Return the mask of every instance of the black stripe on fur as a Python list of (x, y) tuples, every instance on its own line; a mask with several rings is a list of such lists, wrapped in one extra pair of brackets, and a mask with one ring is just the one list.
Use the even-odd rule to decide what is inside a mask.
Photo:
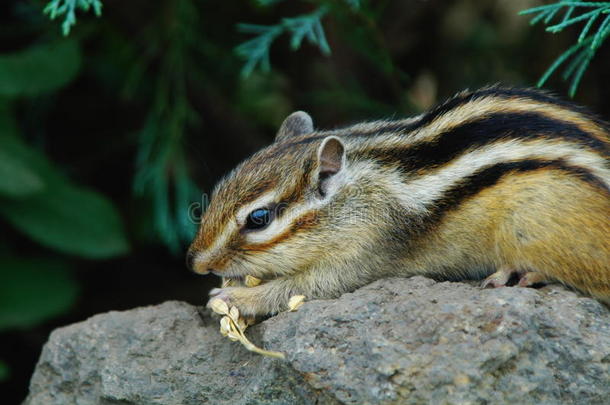
[(530, 172), (543, 169), (548, 170), (560, 170), (580, 179), (585, 182), (610, 194), (610, 190), (607, 185), (594, 175), (584, 168), (570, 165), (562, 160), (546, 160), (533, 159), (510, 162), (499, 163), (482, 169), (472, 175), (465, 178), (450, 189), (446, 191), (441, 199), (434, 202), (429, 208), (432, 221), (423, 221), (427, 223), (432, 224), (439, 222), (445, 214), (457, 208), (467, 200), (485, 189), (493, 186), (499, 182), (502, 178), (512, 173), (525, 172)]
[(543, 91), (529, 88), (516, 88), (488, 87), (473, 92), (461, 93), (434, 108), (423, 116), (422, 119), (415, 122), (413, 127), (408, 129), (410, 131), (424, 126), (429, 124), (439, 117), (469, 102), (486, 97), (490, 97), (490, 103), (493, 103), (493, 98), (497, 98), (506, 100), (511, 99), (515, 99), (515, 104), (522, 100), (532, 100), (537, 102), (555, 105), (561, 108), (573, 111), (583, 115), (583, 118), (589, 119), (607, 128), (607, 124), (603, 123), (589, 111), (585, 108), (553, 96)]
[(578, 144), (585, 148), (597, 151), (602, 156), (610, 156), (610, 147), (573, 124), (553, 119), (538, 113), (509, 113), (505, 114), (497, 114), (475, 121), (465, 123), (442, 134), (435, 140), (431, 142), (422, 142), (391, 150), (385, 149), (372, 149), (361, 153), (366, 157), (398, 166), (406, 172), (443, 165), (449, 162), (465, 152), (499, 141), (511, 139), (523, 140), (542, 139), (559, 139)]

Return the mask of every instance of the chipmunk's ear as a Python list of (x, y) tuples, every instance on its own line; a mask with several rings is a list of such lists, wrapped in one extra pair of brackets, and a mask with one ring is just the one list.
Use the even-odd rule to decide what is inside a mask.
[(283, 122), (276, 136), (275, 141), (280, 141), (291, 137), (308, 134), (314, 131), (312, 118), (306, 112), (300, 111), (296, 111), (289, 115)]
[(327, 193), (330, 179), (335, 175), (341, 171), (345, 164), (345, 148), (341, 140), (334, 136), (327, 136), (322, 142), (318, 150), (318, 161), (319, 165), (318, 174), (318, 191), (324, 197)]

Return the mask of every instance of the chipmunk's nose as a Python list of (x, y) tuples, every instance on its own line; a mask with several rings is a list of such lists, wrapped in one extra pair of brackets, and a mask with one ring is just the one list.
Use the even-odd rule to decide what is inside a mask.
[(201, 260), (197, 260), (197, 252), (192, 250), (188, 250), (186, 256), (186, 266), (192, 271), (196, 273), (202, 275), (206, 275), (212, 270), (208, 268), (207, 263), (203, 263)]

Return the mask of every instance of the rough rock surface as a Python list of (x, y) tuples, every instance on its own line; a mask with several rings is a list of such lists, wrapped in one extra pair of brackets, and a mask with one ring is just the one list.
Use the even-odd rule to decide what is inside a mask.
[(217, 319), (188, 304), (175, 302), (123, 312), (112, 312), (54, 331), (45, 347), (32, 380), (26, 404), (245, 404), (504, 404), (557, 404), (561, 403), (610, 404), (610, 310), (598, 302), (556, 286), (539, 289), (506, 288), (483, 290), (466, 283), (437, 282), (421, 277), (408, 279), (388, 279), (379, 281), (335, 300), (310, 301), (293, 313), (283, 313), (249, 329), (252, 340), (267, 348), (285, 352), (285, 361), (256, 356), (220, 336)]

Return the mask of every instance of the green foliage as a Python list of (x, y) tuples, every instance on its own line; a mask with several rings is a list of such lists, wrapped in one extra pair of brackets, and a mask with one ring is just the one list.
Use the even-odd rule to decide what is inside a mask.
[(78, 291), (77, 285), (71, 276), (70, 268), (64, 263), (46, 260), (20, 259), (5, 257), (0, 259), (0, 266), (3, 270), (0, 274), (0, 331), (17, 328), (27, 328), (65, 312), (75, 301)]
[[(14, 105), (26, 98), (40, 98), (63, 87), (75, 78), (79, 71), (81, 58), (78, 44), (70, 39), (57, 42), (38, 44), (16, 53), (0, 55), (0, 217), (33, 240), (51, 249), (87, 258), (106, 258), (125, 253), (128, 248), (125, 234), (117, 211), (107, 199), (98, 193), (75, 184), (38, 150), (25, 142), (15, 120)], [(69, 267), (50, 258), (42, 258), (35, 260), (7, 257), (4, 252), (0, 262), (0, 331), (11, 328), (25, 328), (62, 313), (74, 302), (77, 288)]]
[(10, 371), (9, 367), (4, 361), (0, 360), (0, 382), (2, 382), (6, 380), (10, 377)]
[(173, 252), (177, 253), (182, 245), (191, 241), (195, 232), (195, 224), (191, 223), (187, 215), (189, 204), (194, 200), (197, 193), (197, 188), (191, 179), (185, 164), (185, 160), (180, 140), (182, 139), (191, 108), (184, 105), (177, 104), (167, 106), (168, 109), (152, 112), (145, 126), (140, 133), (140, 148), (137, 158), (137, 172), (134, 181), (134, 187), (137, 194), (150, 197), (153, 204), (153, 220), (157, 234)]
[[(289, 36), (291, 49), (295, 51), (301, 48), (304, 39), (318, 48), (323, 55), (328, 56), (331, 52), (322, 23), (325, 19), (332, 18), (336, 26), (336, 33), (356, 52), (363, 56), (385, 76), (395, 98), (394, 109), (398, 107), (409, 108), (402, 89), (408, 78), (395, 64), (376, 21), (383, 12), (387, 2), (368, 2), (361, 0), (340, 0), (336, 1), (320, 0), (312, 0), (317, 5), (313, 12), (290, 18), (283, 18), (275, 25), (238, 24), (237, 28), (241, 32), (254, 35), (254, 37), (234, 48), (236, 55), (245, 62), (241, 72), (242, 78), (249, 78), (253, 71), (258, 68), (263, 72), (269, 72), (271, 67), (269, 53), (272, 45), (276, 39), (285, 34)], [(372, 111), (378, 111), (379, 105), (369, 98), (368, 101), (361, 99), (360, 107), (370, 106)], [(279, 1), (267, 0), (259, 0), (258, 4), (263, 7), (275, 4)], [(352, 92), (359, 89), (349, 88)]]
[[(107, 199), (93, 191), (74, 185), (39, 152), (26, 145), (19, 137), (16, 126), (12, 121), (8, 105), (0, 106), (0, 151), (10, 157), (9, 163), (4, 162), (0, 167), (4, 166), (17, 176), (5, 178), (0, 182), (0, 214), (16, 228), (41, 244), (63, 252), (90, 258), (105, 258), (122, 254), (129, 250), (118, 213)], [(29, 183), (18, 183), (23, 179), (27, 179)]]
[(57, 90), (73, 80), (79, 70), (81, 62), (80, 52), (76, 42), (71, 40), (64, 40), (55, 42), (40, 44), (12, 54), (0, 55), (0, 96), (8, 97), (33, 96)]
[(0, 206), (0, 214), (17, 229), (41, 244), (62, 252), (93, 259), (107, 258), (123, 254), (128, 251), (128, 244), (125, 238), (120, 218), (111, 203), (99, 194), (92, 191), (72, 185), (65, 181), (61, 183), (48, 182), (45, 190), (25, 198), (3, 200)]
[(23, 197), (42, 191), (44, 184), (42, 179), (32, 168), (28, 167), (26, 163), (10, 154), (4, 149), (0, 149), (0, 195), (16, 198)]
[(317, 45), (322, 53), (329, 56), (331, 52), (325, 36), (324, 30), (321, 23), (321, 19), (328, 13), (328, 7), (321, 7), (313, 13), (293, 18), (287, 18), (283, 19), (283, 25), (291, 32), (291, 48), (296, 51), (300, 48), (303, 38), (306, 37), (311, 44)]
[[(197, 201), (197, 188), (191, 178), (187, 168), (183, 142), (189, 129), (197, 124), (197, 115), (191, 105), (187, 92), (187, 81), (190, 74), (198, 71), (192, 60), (200, 42), (198, 13), (192, 0), (174, 0), (166, 11), (175, 22), (164, 26), (151, 39), (155, 47), (165, 56), (157, 74), (152, 77), (145, 77), (141, 70), (135, 73), (134, 80), (147, 84), (143, 91), (149, 91), (149, 83), (153, 85), (153, 99), (147, 119), (139, 134), (139, 148), (136, 159), (137, 170), (134, 181), (135, 192), (139, 195), (147, 197), (152, 201), (154, 225), (158, 236), (174, 253), (178, 253), (183, 245), (192, 241), (197, 226), (191, 222), (187, 214), (190, 201)], [(158, 54), (151, 54), (149, 59), (140, 63), (151, 64)]]
[(72, 26), (76, 24), (76, 10), (79, 9), (87, 13), (90, 9), (93, 9), (96, 16), (101, 16), (102, 8), (102, 4), (100, 0), (51, 0), (44, 9), (44, 13), (48, 15), (51, 20), (64, 15), (64, 20), (62, 24), (62, 31), (64, 36), (69, 35)]
[[(330, 55), (331, 51), (322, 24), (322, 19), (328, 14), (329, 10), (328, 6), (322, 5), (313, 12), (295, 17), (282, 19), (278, 24), (268, 26), (249, 24), (239, 24), (237, 28), (240, 32), (257, 35), (235, 48), (236, 55), (245, 60), (245, 64), (242, 70), (242, 77), (248, 77), (256, 67), (260, 68), (267, 73), (270, 69), (269, 54), (271, 45), (279, 36), (285, 33), (290, 33), (291, 50), (298, 50), (301, 46), (303, 39), (307, 38), (308, 42), (318, 47), (323, 54)], [(261, 5), (270, 5), (276, 2), (260, 1)], [(360, 3), (351, 1), (352, 8)]]
[(578, 24), (584, 24), (576, 43), (557, 58), (544, 74), (538, 82), (538, 87), (543, 86), (550, 77), (554, 73), (563, 65), (567, 63), (561, 78), (571, 81), (569, 92), (570, 96), (574, 96), (585, 72), (591, 61), (604, 42), (610, 35), (610, 2), (567, 1), (563, 0), (552, 4), (532, 8), (521, 12), (522, 15), (535, 14), (531, 21), (531, 25), (542, 21), (547, 26), (546, 31), (553, 33), (557, 33), (568, 27)]
[(235, 53), (246, 61), (241, 73), (244, 78), (249, 76), (258, 65), (263, 71), (268, 72), (270, 68), (269, 53), (271, 45), (275, 39), (283, 33), (284, 29), (282, 25), (267, 26), (250, 24), (238, 24), (238, 30), (243, 33), (256, 34), (256, 37), (243, 43), (235, 48)]

